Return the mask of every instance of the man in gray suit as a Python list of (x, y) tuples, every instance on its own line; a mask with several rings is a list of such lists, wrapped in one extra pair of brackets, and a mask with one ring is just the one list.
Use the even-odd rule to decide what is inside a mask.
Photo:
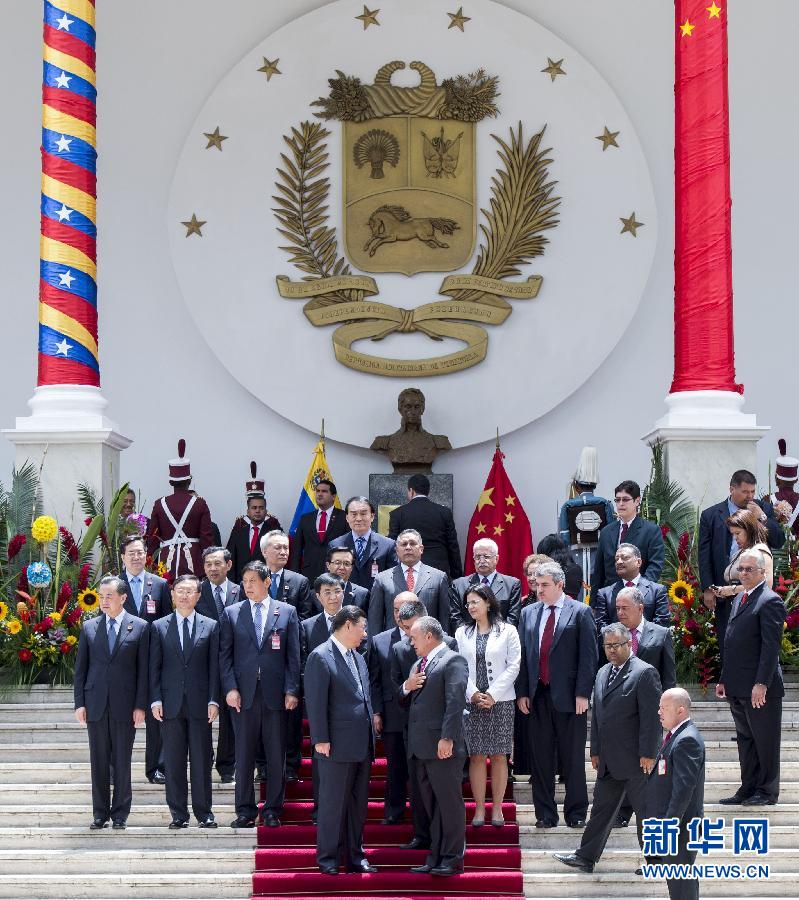
[(397, 565), (378, 574), (375, 578), (371, 591), (368, 608), (368, 620), (369, 632), (373, 636), (395, 626), (393, 603), (396, 596), (405, 591), (411, 591), (424, 603), (429, 615), (439, 620), (447, 631), (450, 618), (449, 595), (449, 581), (444, 572), (421, 563), (424, 548), (419, 532), (407, 528), (397, 536), (396, 551), (399, 561)]
[(519, 579), (499, 572), (497, 568), (499, 560), (499, 551), (497, 543), (489, 538), (481, 538), (474, 542), (472, 550), (476, 573), (456, 579), (452, 584), (450, 596), (451, 624), (453, 634), (461, 624), (468, 624), (472, 621), (465, 604), (465, 598), (471, 589), (479, 584), (484, 584), (491, 588), (500, 605), (502, 618), (516, 627), (519, 621), (521, 609), (521, 583)]
[[(146, 621), (130, 615), (124, 608), (128, 588), (122, 578), (106, 576), (100, 580), (99, 590), (101, 615), (85, 622), (80, 635), (75, 668), (74, 687), (75, 719), (88, 727), (92, 790), (93, 820), (89, 828), (96, 830), (105, 828), (110, 817), (115, 830), (125, 829), (132, 802), (131, 759), (136, 727), (144, 722), (148, 691), (149, 626)], [(113, 803), (110, 788), (113, 771)]]
[(322, 874), (337, 876), (342, 859), (350, 872), (373, 873), (377, 871), (366, 858), (363, 846), (363, 832), (368, 810), (368, 786), (375, 745), (368, 672), (364, 658), (356, 651), (367, 634), (363, 611), (354, 605), (341, 608), (333, 617), (331, 637), (310, 653), (306, 662), (304, 688), (310, 726), (311, 742), (317, 758), (319, 775), (319, 804), (317, 826), (317, 863)]
[(600, 588), (592, 598), (591, 603), (597, 626), (598, 636), (604, 626), (617, 620), (615, 604), (617, 596), (622, 589), (636, 587), (641, 594), (644, 605), (644, 614), (648, 621), (667, 627), (671, 624), (671, 614), (669, 608), (667, 592), (664, 585), (649, 580), (641, 575), (641, 568), (643, 564), (642, 554), (638, 547), (630, 543), (623, 543), (617, 548), (615, 556), (615, 567), (618, 578), (613, 584)]
[(422, 616), (411, 628), (410, 639), (418, 659), (401, 688), (400, 703), (408, 708), (408, 754), (412, 764), (416, 766), (423, 799), (431, 822), (431, 848), (424, 864), (411, 868), (412, 872), (444, 876), (462, 873), (465, 844), (465, 808), (461, 787), (466, 747), (463, 732), (463, 713), (466, 705), (467, 663), (462, 656), (448, 648), (444, 642), (444, 632), (439, 622), (431, 616)]
[(631, 654), (631, 633), (622, 623), (613, 623), (603, 629), (603, 644), (609, 662), (600, 669), (596, 677), (591, 727), (591, 764), (597, 772), (591, 814), (579, 848), (572, 854), (553, 854), (556, 859), (571, 867), (590, 873), (601, 856), (625, 793), (629, 798), (636, 813), (640, 843), (645, 807), (646, 777), (652, 772), (660, 742), (661, 730), (658, 715), (661, 687), (657, 671), (651, 666)]

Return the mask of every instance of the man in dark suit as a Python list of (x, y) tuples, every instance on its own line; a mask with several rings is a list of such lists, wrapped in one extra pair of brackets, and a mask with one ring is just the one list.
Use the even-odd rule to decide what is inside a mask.
[(431, 822), (431, 847), (424, 864), (411, 868), (413, 872), (438, 876), (448, 876), (462, 873), (465, 844), (465, 807), (462, 794), (463, 765), (467, 752), (463, 732), (463, 717), (468, 670), (466, 659), (446, 646), (442, 627), (434, 617), (424, 616), (416, 621), (410, 630), (410, 640), (418, 659), (400, 690), (399, 702), (408, 709), (408, 755), (421, 787), (422, 798)]
[[(691, 703), (689, 694), (683, 688), (671, 688), (662, 694), (659, 709), (659, 718), (666, 735), (647, 782), (646, 797), (646, 816), (660, 819), (679, 819), (679, 829), (676, 855), (662, 861), (678, 865), (694, 865), (697, 851), (686, 849), (689, 841), (688, 824), (693, 818), (702, 818), (705, 780), (705, 745), (701, 735), (690, 717)], [(695, 879), (666, 879), (670, 900), (699, 900), (699, 882)]]
[(658, 710), (661, 693), (660, 681), (656, 669), (631, 654), (631, 637), (628, 629), (618, 622), (605, 627), (603, 631), (604, 649), (609, 662), (598, 671), (595, 683), (591, 727), (591, 764), (597, 772), (590, 818), (578, 849), (572, 854), (554, 854), (555, 858), (568, 866), (587, 872), (592, 872), (603, 851), (623, 798), (628, 796), (636, 813), (639, 843), (645, 810), (646, 777), (653, 771), (661, 734)]
[(658, 526), (640, 516), (641, 490), (636, 482), (628, 480), (620, 483), (615, 490), (615, 502), (618, 518), (604, 527), (600, 533), (594, 568), (591, 579), (591, 594), (595, 597), (601, 588), (612, 585), (616, 579), (615, 557), (619, 544), (628, 543), (639, 549), (642, 557), (642, 570), (645, 578), (652, 582), (658, 582), (663, 567), (665, 550), (662, 532)]
[(623, 588), (636, 588), (641, 594), (644, 605), (644, 616), (646, 620), (667, 627), (671, 624), (671, 615), (665, 586), (651, 581), (640, 574), (643, 561), (640, 549), (631, 543), (623, 543), (617, 548), (615, 556), (615, 568), (618, 578), (612, 585), (600, 588), (596, 595), (592, 595), (591, 603), (599, 636), (603, 627), (617, 620), (616, 609), (616, 597)]
[[(357, 605), (366, 613), (368, 609), (369, 599), (369, 590), (354, 583), (351, 579), (354, 563), (354, 551), (346, 547), (328, 547), (326, 555), (326, 568), (327, 572), (341, 579), (344, 583), (344, 605)], [(317, 601), (315, 608), (320, 606)], [(319, 607), (316, 611), (322, 611)]]
[(363, 832), (368, 810), (368, 786), (375, 745), (368, 672), (365, 660), (357, 650), (366, 636), (366, 620), (360, 607), (346, 606), (333, 616), (331, 637), (308, 655), (305, 672), (305, 693), (312, 743), (317, 760), (319, 776), (319, 798), (317, 840), (317, 863), (322, 874), (337, 875), (341, 861), (345, 862), (350, 872), (373, 873), (378, 870), (367, 861), (363, 846)]
[[(172, 613), (172, 599), (169, 583), (164, 579), (145, 570), (146, 552), (144, 539), (137, 534), (125, 536), (120, 543), (122, 563), (121, 577), (126, 587), (125, 610), (131, 615), (151, 623)], [(145, 772), (150, 783), (165, 784), (164, 757), (161, 726), (152, 715), (149, 704), (147, 704), (145, 721), (146, 731)]]
[(785, 692), (779, 657), (786, 613), (784, 601), (765, 584), (765, 559), (760, 551), (744, 550), (739, 557), (738, 571), (743, 591), (734, 598), (725, 636), (725, 647), (720, 682), (716, 688), (716, 697), (728, 700), (735, 725), (741, 774), (741, 785), (734, 795), (719, 802), (729, 805), (762, 806), (776, 804), (779, 795), (782, 704)]
[(378, 573), (396, 565), (395, 545), (394, 541), (372, 530), (375, 513), (374, 506), (368, 498), (360, 496), (349, 498), (345, 508), (346, 518), (350, 531), (330, 542), (330, 548), (346, 547), (354, 552), (354, 565), (351, 580), (370, 592), (373, 582)]
[(393, 602), (397, 594), (410, 590), (424, 603), (429, 615), (439, 620), (446, 632), (449, 628), (450, 612), (450, 592), (449, 581), (444, 572), (430, 567), (421, 562), (424, 547), (419, 533), (412, 529), (407, 529), (399, 534), (396, 544), (396, 552), (400, 562), (396, 566), (379, 574), (374, 581), (370, 595), (368, 610), (368, 625), (370, 634), (375, 635), (389, 628), (395, 623)]
[(756, 498), (756, 477), (748, 470), (740, 470), (733, 473), (730, 484), (730, 497), (702, 511), (700, 518), (698, 552), (700, 580), (705, 607), (714, 611), (714, 618), (717, 636), (722, 658), (724, 654), (724, 636), (733, 598), (718, 598), (710, 587), (724, 585), (724, 571), (739, 549), (726, 523), (727, 518), (739, 510), (748, 509), (767, 530), (767, 543), (771, 549), (780, 549), (785, 541), (785, 534), (775, 516), (772, 504)]
[(268, 512), (265, 495), (263, 491), (264, 482), (255, 480), (247, 484), (254, 484), (256, 488), (247, 492), (247, 514), (236, 519), (227, 542), (227, 549), (231, 552), (233, 579), (236, 583), (240, 582), (244, 566), (251, 561), (265, 561), (261, 548), (261, 542), (264, 536), (272, 531), (282, 529), (279, 521)]
[(195, 612), (200, 596), (200, 581), (195, 575), (182, 575), (177, 578), (173, 587), (174, 613), (157, 621), (151, 628), (149, 671), (151, 706), (154, 717), (163, 724), (166, 782), (166, 799), (173, 819), (168, 828), (175, 830), (189, 827), (187, 768), (190, 764), (192, 810), (201, 828), (216, 828), (212, 810), (211, 760), (212, 756), (211, 726), (219, 710), (219, 623)]
[(326, 554), (331, 541), (347, 532), (348, 528), (344, 511), (335, 507), (337, 493), (335, 484), (327, 479), (322, 479), (316, 484), (315, 493), (316, 509), (300, 517), (292, 544), (290, 568), (306, 577), (311, 584), (317, 577), (325, 571)]
[(254, 827), (257, 814), (252, 776), (258, 743), (262, 739), (265, 750), (268, 777), (264, 817), (266, 826), (279, 827), (285, 792), (286, 712), (297, 708), (300, 694), (300, 645), (297, 612), (294, 607), (270, 597), (270, 571), (263, 563), (253, 562), (244, 567), (243, 580), (245, 600), (226, 609), (221, 620), (220, 645), (220, 676), (226, 702), (233, 710), (236, 752), (236, 817), (231, 827)]
[(435, 503), (429, 499), (430, 481), (424, 474), (414, 474), (407, 481), (408, 502), (391, 511), (389, 518), (389, 537), (396, 540), (402, 530), (413, 529), (420, 534), (424, 549), (422, 560), (424, 564), (442, 571), (452, 579), (460, 578), (463, 574), (460, 550), (452, 512), (448, 507)]
[[(143, 620), (132, 616), (123, 608), (128, 589), (120, 577), (104, 576), (99, 585), (101, 615), (84, 622), (79, 641), (74, 674), (74, 700), (76, 720), (88, 727), (92, 789), (93, 820), (90, 827), (94, 830), (105, 828), (110, 818), (116, 830), (125, 829), (132, 802), (131, 759), (136, 726), (144, 723), (148, 692), (149, 625)], [(113, 770), (113, 803), (110, 795)]]
[(533, 796), (538, 828), (554, 828), (558, 822), (555, 788), (557, 756), (565, 783), (564, 817), (569, 827), (581, 827), (585, 824), (588, 802), (585, 768), (585, 750), (588, 705), (597, 664), (597, 646), (592, 615), (588, 607), (564, 595), (565, 574), (557, 563), (539, 564), (536, 574), (537, 601), (524, 608), (518, 628), (522, 653), (520, 670), (516, 683), (517, 705), (522, 714), (529, 716), (530, 752), (533, 781)]
[(476, 540), (472, 549), (476, 573), (456, 579), (452, 584), (450, 599), (451, 625), (453, 634), (460, 625), (472, 622), (465, 605), (465, 596), (475, 585), (484, 584), (491, 588), (500, 605), (502, 618), (516, 627), (518, 625), (521, 609), (521, 584), (519, 579), (498, 572), (499, 551), (497, 543), (487, 537)]

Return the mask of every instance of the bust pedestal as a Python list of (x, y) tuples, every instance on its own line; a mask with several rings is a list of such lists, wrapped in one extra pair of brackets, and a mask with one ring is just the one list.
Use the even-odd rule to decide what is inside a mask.
[[(370, 474), (369, 479), (369, 498), (377, 511), (376, 530), (383, 535), (388, 535), (389, 517), (392, 510), (407, 502), (407, 488), (408, 478), (407, 474), (395, 473), (391, 474)], [(431, 474), (427, 476), (430, 480), (431, 487), (429, 496), (430, 500), (453, 509), (453, 474)]]

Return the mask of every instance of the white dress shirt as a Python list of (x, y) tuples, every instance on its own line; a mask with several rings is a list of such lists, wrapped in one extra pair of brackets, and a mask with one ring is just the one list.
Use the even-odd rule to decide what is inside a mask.
[(260, 642), (262, 645), (264, 630), (266, 628), (269, 609), (269, 596), (259, 604), (254, 601), (249, 600), (253, 622), (255, 622), (255, 608), (258, 604), (262, 607), (262, 613), (261, 617), (262, 621), (261, 629)]
[(554, 627), (556, 630), (560, 615), (564, 607), (565, 598), (565, 594), (562, 594), (552, 607), (555, 613), (548, 613), (549, 606), (545, 605), (541, 615), (538, 638), (539, 646), (539, 653), (546, 624), (549, 616), (554, 614), (555, 618), (554, 623)]
[(178, 632), (181, 649), (184, 650), (183, 643), (183, 621), (188, 619), (190, 635), (194, 636), (195, 620), (195, 612), (193, 611), (187, 616), (185, 617), (176, 611), (175, 613)]

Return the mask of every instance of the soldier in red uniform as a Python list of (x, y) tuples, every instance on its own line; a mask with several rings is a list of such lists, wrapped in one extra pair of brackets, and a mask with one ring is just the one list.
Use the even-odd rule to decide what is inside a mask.
[[(777, 490), (770, 498), (775, 507), (775, 513), (779, 521), (790, 526), (794, 535), (799, 537), (799, 493), (795, 491), (796, 483), (799, 478), (799, 459), (787, 456), (787, 447), (785, 439), (779, 439), (778, 444), (780, 455), (776, 460), (775, 478)], [(776, 504), (787, 504), (790, 508), (790, 514), (785, 507)]]
[(267, 510), (265, 491), (265, 481), (257, 479), (257, 465), (255, 461), (250, 462), (251, 479), (245, 483), (245, 493), (247, 505), (247, 514), (239, 517), (235, 521), (226, 547), (231, 553), (233, 564), (229, 578), (236, 583), (240, 582), (243, 569), (251, 561), (265, 561), (259, 545), (261, 537), (273, 530), (283, 530), (278, 519)]
[(203, 572), (202, 551), (213, 544), (213, 535), (210, 510), (205, 500), (194, 495), (189, 489), (191, 481), (190, 460), (185, 457), (185, 440), (180, 439), (178, 443), (178, 458), (169, 461), (169, 482), (173, 489), (173, 494), (156, 499), (151, 514), (147, 536), (149, 553), (166, 567), (166, 578), (171, 581), (181, 574), (199, 574)]

